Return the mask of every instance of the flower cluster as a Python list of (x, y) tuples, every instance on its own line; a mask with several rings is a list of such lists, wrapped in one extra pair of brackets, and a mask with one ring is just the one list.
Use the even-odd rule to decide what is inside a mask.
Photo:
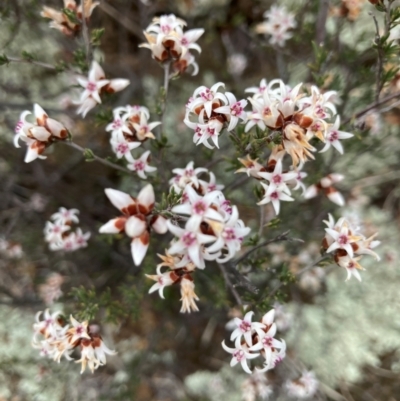
[(267, 400), (273, 392), (272, 386), (269, 383), (264, 373), (254, 372), (244, 380), (241, 386), (242, 392), (242, 397), (243, 401), (255, 401), (259, 399), (262, 400)]
[(47, 277), (46, 281), (38, 286), (39, 295), (46, 305), (51, 305), (63, 295), (63, 293), (61, 290), (61, 285), (64, 283), (65, 277), (64, 277), (58, 273), (53, 273)]
[(45, 149), (54, 142), (67, 139), (68, 135), (67, 129), (59, 122), (49, 117), (45, 111), (36, 103), (34, 106), (34, 114), (36, 121), (33, 123), (26, 121), (26, 117), (32, 112), (28, 111), (21, 112), (20, 118), (15, 128), (15, 132), (14, 143), (15, 147), (20, 148), (19, 140), (21, 140), (27, 144), (28, 147), (24, 162), (28, 163), (38, 158), (43, 159), (47, 157), (42, 155)]
[(15, 242), (9, 241), (1, 237), (0, 238), (0, 254), (8, 258), (20, 258), (23, 256), (23, 252), (21, 244)]
[(285, 383), (285, 387), (287, 392), (289, 396), (298, 399), (308, 399), (314, 396), (317, 392), (319, 383), (315, 376), (314, 372), (310, 371), (303, 371), (301, 377), (296, 380), (289, 380)]
[(281, 47), (285, 45), (286, 40), (290, 39), (294, 34), (288, 30), (295, 28), (297, 24), (296, 23), (294, 14), (287, 11), (285, 7), (281, 6), (273, 5), (270, 10), (266, 11), (263, 16), (266, 20), (261, 23), (257, 25), (255, 29), (257, 33), (262, 34), (269, 35), (270, 37), (269, 41), (271, 45), (277, 45)]
[(85, 117), (87, 113), (97, 105), (102, 103), (101, 96), (106, 93), (112, 93), (120, 91), (126, 88), (130, 83), (130, 81), (126, 79), (112, 79), (110, 80), (105, 78), (105, 73), (99, 64), (95, 61), (93, 61), (90, 70), (88, 74), (88, 78), (84, 77), (77, 77), (77, 81), (84, 89), (79, 100), (74, 102), (75, 104), (79, 106), (77, 113)]
[(252, 322), (252, 317), (254, 313), (251, 311), (246, 314), (243, 319), (235, 318), (234, 321), (237, 327), (233, 331), (229, 340), (234, 341), (235, 348), (226, 347), (224, 340), (221, 346), (229, 353), (233, 355), (230, 364), (232, 367), (239, 363), (245, 372), (251, 374), (252, 372), (247, 363), (247, 360), (256, 358), (261, 355), (265, 359), (263, 369), (256, 369), (257, 372), (262, 373), (274, 368), (286, 356), (286, 344), (284, 340), (280, 341), (274, 338), (277, 330), (274, 321), (275, 310), (273, 309), (264, 315), (260, 322)]
[[(185, 168), (176, 168), (171, 171), (176, 175), (169, 181), (170, 185), (171, 185), (170, 190), (174, 190), (177, 194), (181, 194), (186, 187), (189, 183), (199, 194), (205, 194), (212, 191), (217, 190), (222, 190), (224, 186), (222, 185), (216, 184), (216, 179), (215, 174), (204, 167), (194, 168), (194, 162), (190, 161)], [(209, 176), (209, 180), (208, 182), (201, 179), (198, 176), (206, 172)], [(225, 201), (227, 205), (230, 201)]]
[(144, 32), (147, 42), (140, 45), (151, 50), (153, 58), (159, 62), (164, 63), (171, 63), (174, 74), (181, 74), (190, 66), (194, 67), (192, 75), (198, 74), (198, 66), (193, 55), (189, 50), (195, 50), (201, 52), (200, 46), (195, 43), (200, 37), (204, 33), (204, 29), (195, 29), (184, 32), (183, 29), (186, 24), (186, 22), (172, 14), (154, 18), (152, 22)]
[(341, 182), (344, 178), (342, 174), (333, 173), (323, 178), (315, 184), (308, 187), (304, 195), (305, 199), (310, 199), (315, 197), (321, 192), (325, 194), (330, 201), (340, 206), (344, 206), (345, 202), (343, 195), (334, 187), (334, 184)]
[(115, 207), (121, 211), (122, 215), (109, 221), (99, 229), (99, 233), (114, 234), (125, 232), (128, 237), (132, 238), (131, 247), (132, 258), (136, 266), (140, 265), (146, 255), (149, 244), (151, 231), (154, 231), (159, 234), (163, 234), (167, 232), (166, 220), (163, 216), (153, 213), (155, 201), (154, 191), (152, 185), (148, 184), (141, 190), (136, 199), (128, 194), (120, 191), (108, 188), (105, 192), (110, 201)]
[(62, 11), (58, 11), (50, 7), (44, 6), (40, 16), (53, 20), (49, 24), (51, 28), (57, 29), (67, 36), (77, 36), (81, 29), (81, 23), (84, 17), (87, 24), (94, 9), (100, 3), (89, 0), (80, 0), (83, 2), (78, 7), (75, 0), (64, 0), (64, 8)]
[[(211, 184), (199, 179), (197, 175), (208, 170), (204, 169), (193, 169), (193, 162), (189, 162), (185, 169), (175, 169), (176, 177), (171, 180), (172, 187), (181, 195), (181, 203), (172, 207), (171, 212), (176, 215), (175, 220), (185, 221), (184, 228), (174, 224), (172, 220), (167, 221), (168, 230), (176, 237), (167, 251), (165, 256), (160, 256), (164, 262), (157, 266), (157, 275), (147, 276), (157, 282), (148, 292), (158, 291), (162, 297), (164, 287), (177, 283), (181, 283), (182, 305), (181, 312), (189, 312), (198, 309), (194, 301), (198, 299), (194, 291), (194, 284), (192, 275), (195, 269), (205, 269), (205, 261), (211, 261), (215, 260), (219, 263), (225, 263), (233, 258), (240, 249), (243, 239), (250, 231), (239, 218), (237, 206), (232, 206), (217, 187), (215, 181)], [(168, 271), (161, 272), (163, 266), (168, 267)], [(214, 174), (211, 178), (215, 180)]]
[(375, 240), (377, 233), (368, 238), (359, 232), (359, 227), (353, 227), (345, 217), (341, 217), (336, 223), (333, 217), (329, 213), (329, 220), (323, 222), (327, 225), (325, 237), (322, 242), (322, 246), (327, 253), (332, 253), (335, 261), (339, 266), (345, 268), (347, 272), (347, 280), (353, 276), (361, 282), (361, 277), (358, 270), (364, 270), (358, 261), (366, 254), (373, 256), (378, 262), (381, 258), (372, 250), (380, 244), (380, 241)]
[(135, 105), (132, 106), (128, 105), (125, 107), (119, 107), (113, 110), (114, 120), (106, 126), (106, 131), (111, 132), (111, 136), (110, 143), (113, 150), (117, 157), (126, 159), (128, 169), (136, 172), (141, 179), (147, 179), (145, 173), (155, 171), (157, 167), (149, 166), (150, 156), (150, 151), (144, 152), (141, 156), (136, 159), (133, 157), (131, 151), (137, 148), (148, 139), (155, 139), (152, 130), (162, 122), (148, 122), (150, 116), (149, 111), (146, 107)]
[(59, 311), (51, 314), (47, 308), (43, 315), (43, 320), (39, 320), (43, 312), (38, 312), (36, 316), (36, 322), (33, 326), (34, 333), (33, 337), (32, 346), (40, 351), (41, 356), (50, 358), (59, 363), (63, 356), (68, 360), (75, 360), (70, 356), (75, 349), (80, 349), (81, 358), (75, 362), (82, 364), (81, 374), (83, 373), (87, 365), (93, 374), (95, 369), (106, 364), (106, 354), (110, 355), (114, 355), (115, 351), (110, 350), (104, 343), (100, 335), (97, 333), (96, 326), (89, 326), (87, 321), (79, 322), (70, 315), (70, 324), (66, 324)]
[[(258, 87), (252, 87), (245, 90), (254, 95), (248, 99), (254, 109), (249, 114), (245, 131), (248, 132), (255, 124), (262, 130), (269, 128), (275, 135), (280, 135), (274, 138), (274, 142), (280, 142), (284, 152), (290, 155), (293, 165), (297, 166), (300, 162), (305, 162), (309, 159), (314, 159), (312, 152), (316, 150), (309, 142), (314, 137), (326, 143), (322, 151), (326, 151), (332, 144), (340, 153), (344, 153), (339, 139), (345, 139), (353, 136), (353, 134), (339, 131), (340, 117), (336, 115), (336, 108), (333, 102), (336, 92), (332, 91), (321, 94), (317, 87), (312, 87), (310, 96), (300, 93), (301, 83), (292, 89), (279, 79), (275, 79), (268, 83), (264, 78)], [(335, 123), (328, 122), (336, 116)]]
[(80, 212), (76, 209), (67, 209), (63, 207), (60, 207), (59, 211), (53, 214), (50, 218), (51, 221), (47, 221), (44, 230), (45, 240), (49, 245), (49, 249), (53, 251), (61, 251), (71, 252), (87, 246), (87, 240), (92, 236), (90, 232), (83, 233), (81, 229), (77, 228), (75, 232), (70, 231), (73, 223), (79, 223), (79, 219), (77, 215)]
[(220, 81), (209, 88), (205, 86), (201, 86), (196, 89), (186, 105), (186, 112), (184, 122), (188, 127), (194, 130), (193, 142), (197, 145), (202, 144), (211, 149), (214, 147), (207, 141), (210, 139), (218, 149), (218, 139), (224, 127), (230, 132), (236, 127), (240, 120), (246, 121), (247, 115), (244, 109), (247, 104), (246, 100), (237, 101), (236, 97), (231, 92), (219, 92), (220, 88), (226, 86)]

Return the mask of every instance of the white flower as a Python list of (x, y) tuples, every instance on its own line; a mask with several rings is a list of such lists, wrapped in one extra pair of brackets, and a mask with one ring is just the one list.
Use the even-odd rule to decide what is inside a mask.
[(318, 381), (315, 376), (315, 374), (311, 371), (303, 371), (301, 377), (296, 380), (290, 380), (285, 383), (286, 391), (290, 397), (294, 397), (298, 399), (308, 399), (314, 396), (318, 389)]
[(105, 73), (99, 64), (95, 61), (93, 61), (87, 78), (83, 77), (77, 77), (78, 83), (85, 89), (81, 94), (79, 101), (74, 102), (81, 107), (79, 107), (77, 113), (85, 117), (88, 112), (89, 111), (98, 104), (102, 103), (101, 99), (101, 95), (103, 92), (107, 92), (111, 93), (122, 90), (130, 84), (129, 80), (123, 79), (115, 79), (111, 80), (105, 79)]
[(173, 273), (169, 272), (161, 273), (161, 270), (162, 264), (161, 264), (157, 266), (157, 274), (155, 275), (147, 275), (145, 276), (157, 282), (149, 289), (149, 294), (150, 294), (158, 290), (159, 294), (159, 295), (163, 300), (164, 298), (163, 292), (165, 287), (171, 285), (178, 280), (177, 279)]
[(122, 216), (113, 219), (102, 226), (99, 230), (100, 233), (116, 234), (124, 231), (128, 236), (132, 238), (131, 247), (131, 252), (135, 265), (140, 265), (146, 255), (150, 239), (150, 228), (159, 234), (163, 234), (167, 231), (166, 220), (160, 215), (151, 215), (155, 202), (155, 197), (152, 185), (148, 184), (139, 193), (136, 199), (125, 193), (114, 189), (106, 189), (105, 193), (113, 205), (122, 212)]
[(287, 194), (288, 190), (286, 190), (284, 186), (276, 186), (272, 184), (269, 186), (261, 182), (261, 184), (265, 191), (264, 197), (261, 201), (256, 204), (263, 205), (272, 202), (276, 215), (278, 215), (280, 210), (280, 201), (293, 201), (294, 199)]
[(53, 214), (50, 218), (57, 224), (63, 225), (68, 224), (75, 223), (79, 223), (79, 219), (77, 215), (79, 214), (79, 210), (77, 209), (67, 209), (63, 207), (60, 207), (58, 212)]
[(130, 142), (126, 140), (124, 136), (117, 135), (113, 135), (111, 139), (110, 138), (110, 143), (115, 154), (116, 154), (117, 158), (120, 158), (125, 157), (128, 161), (132, 160), (131, 151), (132, 150), (140, 146), (142, 144), (139, 142)]
[(243, 369), (246, 373), (251, 374), (252, 372), (247, 364), (247, 360), (249, 359), (253, 359), (259, 356), (259, 354), (253, 354), (248, 352), (248, 349), (243, 346), (242, 347), (238, 341), (235, 342), (235, 348), (231, 348), (226, 346), (224, 341), (223, 340), (222, 345), (222, 346), (226, 352), (232, 354), (232, 358), (230, 364), (231, 368), (232, 367), (234, 366), (240, 362), (240, 363)]
[(253, 344), (252, 337), (255, 332), (259, 333), (259, 329), (265, 328), (264, 324), (257, 322), (252, 322), (252, 317), (255, 312), (249, 311), (244, 317), (243, 319), (238, 318), (234, 318), (234, 322), (237, 327), (231, 334), (230, 340), (232, 341), (236, 340), (236, 342), (240, 343), (242, 335), (244, 337), (246, 344), (251, 348)]
[(136, 172), (140, 178), (144, 179), (148, 179), (144, 172), (148, 172), (147, 173), (156, 171), (157, 169), (156, 167), (150, 166), (148, 165), (148, 161), (150, 157), (150, 151), (146, 151), (137, 159), (132, 158), (127, 166), (127, 168), (131, 170)]
[(202, 246), (215, 241), (217, 237), (210, 235), (202, 234), (198, 229), (196, 222), (190, 220), (186, 222), (185, 229), (183, 229), (173, 224), (168, 219), (167, 225), (170, 232), (175, 235), (179, 239), (168, 249), (168, 253), (173, 254), (183, 254), (187, 253), (190, 259), (198, 268), (203, 269), (205, 268), (204, 255), (202, 251)]
[(342, 131), (339, 131), (340, 125), (340, 118), (338, 115), (334, 124), (328, 128), (325, 134), (325, 139), (326, 143), (324, 147), (320, 152), (324, 152), (328, 150), (331, 145), (336, 148), (339, 153), (343, 154), (343, 147), (339, 139), (347, 139), (354, 136), (353, 134)]
[(175, 191), (177, 193), (181, 193), (184, 188), (189, 184), (192, 184), (198, 190), (200, 183), (198, 176), (199, 175), (204, 172), (208, 172), (207, 168), (202, 168), (202, 167), (194, 169), (194, 161), (190, 161), (185, 168), (176, 168), (171, 171), (177, 175), (172, 178), (169, 182), (171, 186)]
[(240, 118), (244, 123), (247, 118), (247, 114), (244, 110), (248, 102), (244, 100), (237, 101), (235, 96), (229, 92), (225, 92), (225, 95), (228, 100), (229, 104), (224, 106), (219, 107), (214, 110), (214, 112), (223, 114), (227, 115), (229, 122), (228, 126), (227, 131), (231, 131), (235, 128), (238, 123)]

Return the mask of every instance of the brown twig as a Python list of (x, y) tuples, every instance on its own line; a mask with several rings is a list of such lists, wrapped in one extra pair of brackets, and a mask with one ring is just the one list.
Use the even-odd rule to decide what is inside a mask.
[[(132, 174), (132, 171), (129, 170), (116, 164), (102, 158), (96, 155), (92, 152), (91, 152), (94, 159), (99, 162), (105, 165), (125, 173)], [(82, 152), (83, 154), (88, 149), (86, 149), (77, 144), (73, 142), (66, 141), (64, 142), (59, 142), (65, 144), (73, 148)]]
[(233, 261), (232, 260), (232, 264), (235, 266), (242, 262), (252, 253), (258, 249), (263, 247), (271, 243), (282, 241), (291, 241), (304, 242), (303, 240), (295, 238), (292, 238), (288, 237), (290, 230), (289, 230), (285, 232), (272, 239), (267, 240), (255, 246), (246, 252), (240, 257)]
[(8, 61), (13, 62), (20, 63), (24, 63), (36, 65), (47, 69), (54, 70), (55, 72), (56, 68), (56, 67), (50, 64), (45, 63), (33, 60), (27, 59), (23, 59), (12, 57), (6, 56)]
[(236, 290), (235, 287), (231, 281), (227, 272), (224, 265), (218, 263), (218, 265), (221, 271), (227, 287), (231, 292), (235, 299), (238, 305), (243, 305), (243, 302), (240, 296)]
[(396, 93), (389, 95), (384, 98), (383, 98), (378, 101), (376, 101), (360, 111), (353, 115), (353, 116), (349, 117), (342, 122), (342, 125), (345, 125), (352, 121), (353, 119), (357, 119), (378, 107), (394, 99), (399, 97), (400, 99), (400, 92), (396, 92)]

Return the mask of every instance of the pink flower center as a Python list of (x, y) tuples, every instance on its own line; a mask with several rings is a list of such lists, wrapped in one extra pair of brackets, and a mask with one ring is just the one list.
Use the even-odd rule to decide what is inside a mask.
[(259, 92), (262, 93), (265, 91), (266, 87), (264, 86), (260, 86), (259, 88)]
[(167, 24), (166, 25), (162, 25), (161, 28), (162, 33), (167, 34), (171, 31), (171, 27)]
[(251, 323), (248, 322), (244, 320), (243, 319), (239, 327), (241, 331), (246, 332), (250, 331), (251, 329)]
[(322, 107), (321, 106), (317, 106), (315, 110), (316, 115), (320, 117), (321, 118), (325, 118), (326, 115)]
[(238, 362), (242, 361), (244, 358), (245, 357), (244, 352), (243, 350), (237, 350), (233, 353), (233, 357), (237, 359)]
[(329, 141), (332, 142), (337, 141), (339, 138), (338, 132), (334, 131), (330, 133), (329, 137)]
[(272, 114), (271, 111), (272, 110), (268, 107), (265, 107), (263, 111), (263, 115), (268, 116)]
[(185, 46), (187, 46), (189, 44), (189, 40), (188, 42), (187, 38), (183, 37), (181, 40), (181, 44)]
[(118, 120), (114, 120), (113, 124), (113, 128), (115, 129), (117, 128), (121, 128), (122, 126), (122, 120), (120, 119), (116, 119)]
[(351, 263), (350, 261), (347, 267), (350, 269), (351, 269), (355, 268), (355, 264), (352, 260)]
[(78, 326), (76, 329), (76, 333), (78, 334), (82, 334), (84, 330), (83, 326)]
[(138, 160), (134, 162), (134, 166), (135, 170), (139, 171), (143, 171), (145, 168), (145, 163), (143, 161), (139, 160)]
[(202, 215), (204, 214), (207, 209), (207, 205), (201, 200), (198, 201), (194, 203), (192, 208), (195, 214)]
[(53, 229), (53, 233), (59, 233), (61, 230), (62, 229), (58, 226), (54, 226)]
[(338, 243), (341, 245), (346, 245), (348, 242), (348, 236), (346, 235), (340, 235), (338, 239)]
[(182, 241), (186, 246), (190, 246), (194, 244), (196, 241), (196, 236), (194, 233), (190, 232), (186, 232), (182, 237)]
[(92, 82), (88, 82), (86, 88), (89, 92), (93, 92), (96, 91), (97, 87), (96, 83)]
[(265, 337), (264, 339), (263, 337), (262, 343), (264, 346), (272, 348), (272, 344), (273, 338), (271, 337)]
[(15, 132), (18, 133), (19, 133), (19, 132), (24, 124), (24, 122), (20, 120), (20, 122), (19, 120), (15, 127)]
[(229, 227), (227, 229), (226, 227), (223, 233), (223, 236), (225, 240), (234, 240), (236, 239), (236, 235), (234, 229)]
[(271, 199), (277, 200), (279, 199), (279, 195), (278, 192), (275, 191), (271, 193), (270, 196)]
[(275, 184), (279, 184), (283, 182), (283, 179), (281, 175), (279, 174), (277, 174), (272, 176), (272, 182)]
[(204, 100), (209, 101), (213, 100), (214, 96), (213, 92), (208, 88), (206, 88), (200, 95)]
[(215, 134), (216, 133), (214, 128), (207, 127), (207, 132), (210, 136), (214, 136)]
[(229, 200), (225, 200), (225, 202), (224, 200), (221, 206), (222, 209), (229, 214), (233, 213), (232, 212), (231, 202)]
[(185, 173), (187, 177), (191, 177), (195, 174), (194, 173), (193, 169), (187, 169), (185, 172)]
[(125, 143), (119, 143), (116, 148), (117, 152), (123, 154), (127, 153), (129, 150), (129, 146)]
[(240, 103), (239, 101), (231, 106), (231, 114), (234, 116), (239, 115), (243, 112), (243, 108)]

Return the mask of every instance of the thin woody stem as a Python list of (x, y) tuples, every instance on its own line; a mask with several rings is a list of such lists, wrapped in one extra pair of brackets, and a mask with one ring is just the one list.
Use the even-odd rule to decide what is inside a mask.
[(289, 230), (285, 232), (272, 239), (267, 240), (255, 246), (246, 252), (240, 257), (235, 260), (231, 263), (235, 266), (242, 262), (252, 253), (258, 249), (263, 247), (271, 243), (282, 241), (292, 241), (303, 242), (303, 240), (295, 238), (292, 238), (288, 237), (290, 230)]
[[(116, 164), (102, 158), (96, 155), (91, 151), (91, 153), (94, 159), (102, 164), (107, 166), (125, 173), (132, 174), (132, 171), (129, 170)], [(73, 142), (65, 141), (66, 142), (61, 142), (77, 150), (82, 152), (84, 154), (87, 149), (84, 148), (77, 144)]]
[[(296, 273), (295, 276), (298, 277), (307, 271), (311, 270), (312, 268), (316, 266), (321, 262), (331, 257), (329, 256), (331, 255), (324, 255), (324, 256), (320, 258), (316, 261)], [(283, 282), (280, 282), (270, 293), (268, 296), (270, 298), (283, 286)]]
[(169, 61), (164, 64), (164, 80), (163, 87), (164, 91), (161, 110), (161, 122), (159, 132), (159, 138), (160, 140), (163, 134), (164, 124), (164, 122), (166, 109), (168, 92), (169, 84), (170, 62), (171, 61)]
[(90, 68), (91, 56), (91, 51), (89, 33), (86, 19), (85, 10), (85, 1), (82, 1), (82, 37), (85, 45), (86, 59), (86, 63), (87, 61), (88, 68)]
[(56, 67), (50, 64), (45, 63), (33, 60), (16, 58), (7, 56), (7, 59), (9, 62), (24, 63), (36, 65), (47, 69), (54, 70), (55, 72), (56, 68)]
[(395, 93), (387, 96), (371, 104), (357, 113), (343, 121), (342, 125), (346, 125), (354, 119), (356, 119), (366, 114), (370, 111), (375, 109), (391, 100), (398, 98), (400, 98), (400, 91)]
[(229, 288), (236, 301), (238, 305), (243, 305), (243, 301), (240, 296), (235, 287), (231, 281), (227, 272), (224, 265), (218, 263), (218, 265), (221, 271), (227, 287)]

